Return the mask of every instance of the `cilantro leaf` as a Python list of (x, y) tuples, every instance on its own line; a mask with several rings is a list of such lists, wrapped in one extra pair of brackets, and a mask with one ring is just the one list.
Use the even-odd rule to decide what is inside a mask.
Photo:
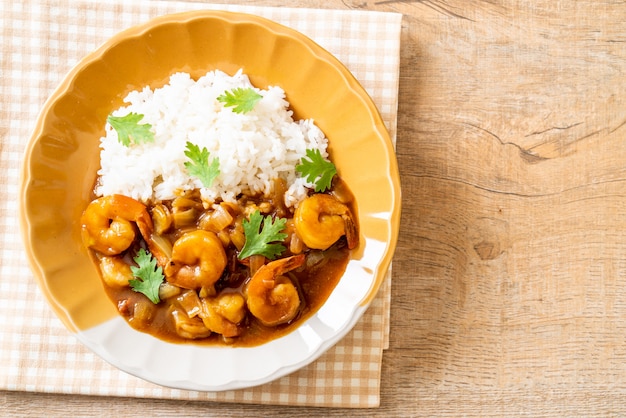
[(162, 267), (157, 265), (156, 260), (149, 252), (144, 249), (140, 249), (134, 260), (138, 265), (139, 267), (131, 266), (131, 270), (133, 274), (137, 279), (129, 280), (129, 284), (134, 291), (142, 293), (149, 298), (152, 302), (156, 304), (160, 302), (159, 293), (159, 288), (164, 278)]
[(108, 116), (107, 121), (116, 131), (118, 136), (118, 141), (127, 148), (133, 144), (145, 143), (154, 141), (154, 133), (151, 131), (152, 125), (148, 124), (138, 124), (143, 119), (144, 115), (132, 112), (122, 117), (110, 115)]
[(271, 216), (262, 216), (259, 210), (256, 210), (250, 217), (249, 221), (244, 219), (243, 226), (245, 237), (245, 243), (241, 251), (238, 256), (239, 259), (243, 259), (252, 255), (262, 255), (269, 259), (274, 259), (286, 249), (283, 245), (276, 242), (281, 241), (287, 238), (287, 234), (280, 232), (285, 229), (287, 219), (283, 218), (278, 218), (273, 221)]
[(224, 93), (217, 98), (218, 102), (224, 103), (224, 107), (233, 107), (232, 111), (236, 113), (247, 113), (251, 111), (257, 103), (263, 96), (257, 92), (252, 88), (246, 88), (238, 87)]
[(307, 181), (314, 183), (316, 192), (321, 192), (330, 189), (333, 177), (337, 172), (335, 165), (331, 162), (323, 158), (319, 150), (317, 149), (306, 149), (306, 157), (302, 158), (301, 163), (297, 165), (295, 169), (305, 177)]
[(186, 149), (184, 153), (191, 161), (185, 162), (184, 164), (190, 175), (194, 176), (201, 180), (202, 184), (206, 187), (210, 187), (217, 176), (220, 174), (219, 159), (215, 157), (209, 162), (210, 155), (209, 151), (204, 146), (201, 151), (198, 146), (190, 142), (186, 142)]

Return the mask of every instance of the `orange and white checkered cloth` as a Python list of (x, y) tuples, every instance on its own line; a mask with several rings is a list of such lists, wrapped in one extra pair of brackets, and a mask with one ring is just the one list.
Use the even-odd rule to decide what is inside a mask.
[(253, 403), (342, 407), (374, 407), (379, 405), (382, 352), (388, 346), (390, 291), (390, 273), (369, 309), (348, 336), (309, 366), (271, 383), (248, 389), (220, 392), (197, 392), (171, 389), (147, 382), (116, 369), (85, 348), (56, 318), (39, 289), (29, 268), (18, 228), (18, 201), (21, 164), (24, 150), (43, 103), (74, 64), (117, 32), (160, 15), (197, 9), (220, 9), (256, 14), (276, 21), (304, 33), (339, 58), (351, 71), (373, 98), (395, 141), (398, 91), (401, 15), (381, 12), (298, 9), (165, 1), (81, 0), (26, 0), (0, 3), (0, 44), (3, 50), (0, 65), (0, 250), (0, 389), (56, 393)]

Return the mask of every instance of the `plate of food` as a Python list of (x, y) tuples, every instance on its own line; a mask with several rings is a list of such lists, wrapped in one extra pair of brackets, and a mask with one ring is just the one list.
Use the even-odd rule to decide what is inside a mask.
[(95, 353), (123, 371), (155, 383), (174, 388), (207, 391), (238, 389), (266, 383), (306, 366), (343, 338), (362, 316), (376, 294), (390, 266), (398, 235), (400, 208), (400, 184), (393, 144), (373, 101), (342, 62), (303, 34), (259, 16), (221, 11), (197, 11), (160, 17), (119, 33), (79, 62), (45, 103), (25, 152), (20, 195), (22, 233), (31, 266), (42, 292), (64, 325)]

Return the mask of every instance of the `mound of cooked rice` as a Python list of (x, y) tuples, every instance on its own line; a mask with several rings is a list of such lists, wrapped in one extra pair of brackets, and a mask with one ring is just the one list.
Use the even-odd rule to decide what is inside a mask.
[[(306, 187), (313, 187), (295, 171), (295, 167), (305, 155), (306, 149), (319, 149), (322, 155), (327, 158), (327, 140), (321, 130), (310, 120), (294, 121), (284, 91), (278, 87), (270, 87), (266, 90), (254, 88), (263, 97), (249, 113), (237, 114), (216, 99), (226, 91), (238, 87), (253, 87), (247, 76), (240, 71), (232, 77), (216, 69), (195, 81), (186, 73), (173, 73), (167, 85), (152, 91), (148, 86), (141, 91), (132, 91), (124, 100), (127, 104), (112, 113), (116, 116), (123, 116), (132, 112), (144, 115), (140, 123), (150, 123), (155, 134), (154, 142), (126, 147), (118, 142), (116, 131), (107, 123), (105, 136), (101, 138), (101, 167), (95, 193), (99, 196), (118, 193), (143, 201), (172, 199), (185, 190), (200, 189), (202, 198), (208, 202), (218, 200), (233, 201), (239, 193), (253, 194), (269, 193), (272, 180), (279, 177), (285, 179), (289, 187), (285, 201), (288, 206), (293, 206), (306, 195)], [(189, 176), (184, 164), (188, 159), (184, 154), (187, 141), (208, 149), (212, 158), (219, 158), (220, 173), (210, 188), (204, 188), (200, 180)]]

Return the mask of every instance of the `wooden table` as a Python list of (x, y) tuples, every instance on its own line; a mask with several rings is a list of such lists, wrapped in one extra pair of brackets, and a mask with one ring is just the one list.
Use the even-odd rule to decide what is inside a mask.
[(404, 13), (402, 41), (397, 150), (403, 193), (401, 232), (393, 269), (390, 349), (384, 353), (381, 408), (369, 410), (339, 410), (52, 395), (12, 392), (0, 394), (1, 410), (36, 416), (141, 416), (385, 416), (609, 416), (626, 414), (626, 201), (626, 4), (608, 1), (536, 1), (530, 2), (425, 0), (421, 1), (298, 0), (286, 1), (237, 1), (256, 5), (392, 11)]

